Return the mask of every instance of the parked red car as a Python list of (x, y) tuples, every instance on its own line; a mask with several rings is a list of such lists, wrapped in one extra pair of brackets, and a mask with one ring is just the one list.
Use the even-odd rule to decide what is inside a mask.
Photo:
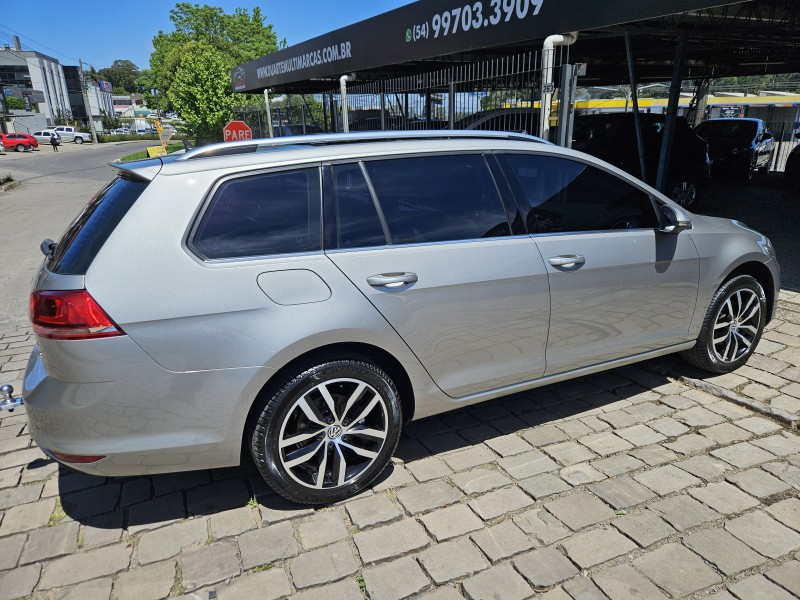
[(0, 133), (0, 141), (6, 151), (14, 150), (18, 152), (30, 150), (34, 148), (38, 148), (38, 142), (30, 135), (17, 133), (5, 134)]

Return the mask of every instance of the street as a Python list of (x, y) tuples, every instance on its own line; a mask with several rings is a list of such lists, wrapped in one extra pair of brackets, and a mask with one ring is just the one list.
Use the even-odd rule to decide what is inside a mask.
[[(289, 503), (268, 488), (250, 464), (235, 468), (127, 478), (95, 477), (71, 472), (46, 457), (29, 437), (25, 408), (0, 417), (0, 600), (74, 598), (86, 600), (183, 598), (187, 600), (276, 598), (380, 600), (412, 597), (430, 600), (542, 598), (546, 600), (704, 598), (727, 600), (800, 598), (800, 269), (796, 248), (797, 201), (777, 179), (746, 187), (713, 182), (697, 212), (738, 217), (771, 235), (783, 267), (784, 284), (777, 313), (746, 367), (719, 377), (698, 372), (676, 357), (667, 357), (502, 398), (413, 423), (405, 429), (391, 466), (371, 487), (354, 498), (317, 510)], [(35, 340), (25, 318), (29, 279), (41, 260), (40, 240), (58, 237), (80, 208), (113, 173), (105, 163), (149, 145), (139, 142), (124, 145), (75, 147), (55, 154), (47, 147), (35, 155), (0, 155), (0, 175), (10, 170), (23, 186), (0, 195), (0, 311), (0, 383), (11, 382), (20, 391), (23, 371)]]

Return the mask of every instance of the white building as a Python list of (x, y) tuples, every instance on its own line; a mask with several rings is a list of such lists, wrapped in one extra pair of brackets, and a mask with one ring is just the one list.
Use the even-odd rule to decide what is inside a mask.
[(14, 49), (7, 45), (0, 49), (0, 83), (3, 87), (6, 96), (25, 98), (26, 108), (36, 106), (39, 112), (45, 116), (49, 122), (53, 122), (57, 111), (72, 112), (63, 68), (57, 59), (35, 51), (22, 50), (17, 42)]

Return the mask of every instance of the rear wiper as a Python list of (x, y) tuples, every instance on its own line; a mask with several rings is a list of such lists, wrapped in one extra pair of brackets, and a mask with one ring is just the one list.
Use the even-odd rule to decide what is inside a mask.
[(51, 239), (46, 239), (41, 242), (40, 247), (41, 252), (48, 258), (53, 258), (58, 244)]

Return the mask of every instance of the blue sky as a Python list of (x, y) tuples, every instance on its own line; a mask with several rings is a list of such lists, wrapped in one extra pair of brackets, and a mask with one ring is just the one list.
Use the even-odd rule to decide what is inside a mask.
[[(23, 49), (39, 51), (58, 59), (63, 65), (77, 65), (79, 58), (99, 69), (110, 66), (115, 59), (129, 59), (140, 68), (148, 68), (152, 39), (159, 30), (172, 31), (169, 12), (176, 2), (161, 0), (139, 0), (132, 2), (96, 1), (66, 2), (47, 0), (43, 3), (15, 2), (4, 0), (0, 25), (0, 44), (11, 44), (14, 32), (20, 36)], [(237, 6), (251, 11), (256, 6), (260, 7), (267, 23), (272, 23), (279, 39), (285, 38), (290, 45), (410, 3), (411, 0), (307, 0), (257, 2), (248, 0), (229, 1), (211, 0), (207, 4), (220, 7), (230, 14)], [(42, 7), (43, 11), (34, 10), (34, 6)]]

